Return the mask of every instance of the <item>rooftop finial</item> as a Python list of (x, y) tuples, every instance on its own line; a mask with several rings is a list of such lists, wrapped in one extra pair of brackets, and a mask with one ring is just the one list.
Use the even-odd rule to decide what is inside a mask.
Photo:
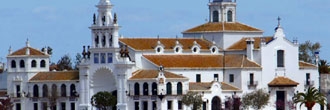
[(30, 47), (29, 39), (27, 37), (26, 46), (26, 47)]
[(278, 27), (280, 27), (280, 23), (281, 19), (278, 15), (277, 21), (278, 19)]
[(12, 54), (12, 50), (11, 45), (8, 50), (8, 54)]

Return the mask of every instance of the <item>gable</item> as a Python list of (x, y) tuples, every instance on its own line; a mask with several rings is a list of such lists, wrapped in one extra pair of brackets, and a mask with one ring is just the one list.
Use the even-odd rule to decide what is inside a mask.
[(209, 22), (195, 27), (187, 30), (182, 33), (195, 33), (212, 32), (262, 32), (262, 30), (246, 25), (238, 22), (231, 23), (225, 22), (226, 23), (220, 22)]

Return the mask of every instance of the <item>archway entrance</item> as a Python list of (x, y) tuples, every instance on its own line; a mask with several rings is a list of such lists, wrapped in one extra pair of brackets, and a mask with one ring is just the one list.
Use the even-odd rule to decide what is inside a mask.
[(109, 70), (105, 68), (102, 68), (98, 70), (93, 74), (91, 85), (92, 83), (92, 87), (91, 88), (93, 92), (93, 94), (97, 94), (95, 93), (102, 91), (106, 91), (111, 92), (117, 90), (116, 79), (114, 73)]
[(216, 97), (213, 97), (211, 102), (212, 106), (212, 110), (221, 110), (221, 101), (219, 97), (215, 96)]

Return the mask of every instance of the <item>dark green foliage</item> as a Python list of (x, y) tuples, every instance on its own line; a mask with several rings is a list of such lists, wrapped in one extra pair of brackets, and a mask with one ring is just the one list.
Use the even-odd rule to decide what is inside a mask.
[(117, 100), (115, 96), (111, 95), (111, 93), (106, 91), (102, 91), (104, 92), (99, 92), (92, 96), (91, 101), (91, 105), (94, 106), (100, 110), (107, 110), (112, 108), (113, 105), (114, 107), (117, 103)]
[(244, 94), (242, 98), (242, 104), (244, 108), (252, 107), (254, 109), (258, 109), (258, 110), (263, 108), (267, 105), (270, 98), (268, 93), (261, 89), (259, 89), (250, 93)]
[(203, 105), (202, 95), (197, 93), (198, 92), (193, 92), (189, 91), (186, 95), (184, 95), (182, 99), (182, 103), (188, 106), (193, 105), (193, 110), (196, 110), (201, 107), (202, 103)]
[(329, 73), (329, 67), (328, 69), (329, 65), (330, 64), (326, 61), (328, 60), (320, 60), (319, 65), (318, 63), (319, 69), (319, 73)]
[(304, 103), (305, 105), (306, 106), (308, 110), (311, 110), (315, 103), (317, 103), (321, 105), (325, 105), (326, 98), (323, 94), (319, 92), (319, 90), (314, 87), (309, 87), (307, 91), (304, 93), (305, 92), (300, 92), (294, 95), (293, 99), (294, 103), (300, 103), (300, 108)]
[(41, 50), (43, 53), (46, 47), (47, 49), (47, 53), (50, 55), (52, 55), (52, 51), (53, 49), (49, 46), (42, 48)]
[(301, 60), (305, 62), (313, 63), (315, 60), (314, 52), (315, 52), (321, 48), (321, 46), (319, 42), (314, 43), (310, 41), (306, 41), (306, 42), (299, 45), (299, 60)]
[(62, 57), (61, 58), (57, 63), (57, 68), (58, 66), (59, 71), (66, 70), (72, 70), (72, 64), (70, 56), (67, 54)]
[(77, 53), (76, 56), (74, 69), (77, 70), (79, 69), (78, 66), (81, 62), (82, 58), (81, 54), (79, 53)]
[(0, 99), (0, 110), (12, 110), (13, 106), (13, 103), (12, 103), (10, 98), (8, 97), (4, 99)]

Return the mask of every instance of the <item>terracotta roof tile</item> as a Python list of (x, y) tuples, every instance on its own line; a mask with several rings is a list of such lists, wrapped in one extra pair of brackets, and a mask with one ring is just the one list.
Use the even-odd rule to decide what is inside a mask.
[(22, 48), (14, 52), (7, 56), (15, 56), (26, 55), (26, 50), (29, 49), (30, 53), (29, 55), (32, 56), (42, 56), (46, 55), (46, 54), (36, 49), (29, 47), (26, 47)]
[[(227, 23), (219, 22), (209, 22), (211, 23), (206, 23), (195, 27), (187, 30), (182, 33), (192, 33), (209, 32), (216, 32), (233, 31), (253, 31), (262, 32), (262, 30), (246, 25), (238, 22), (232, 23), (225, 22)], [(224, 29), (222, 28), (224, 27)], [(224, 23), (224, 26), (223, 25)]]
[(232, 90), (236, 91), (241, 90), (239, 88), (224, 82), (221, 82), (221, 86), (222, 90)]
[[(242, 38), (242, 39), (235, 43), (226, 49), (231, 50), (244, 50), (248, 47), (247, 46), (246, 40), (249, 38)], [(266, 39), (265, 40), (265, 42), (269, 42), (274, 38), (272, 37), (255, 37), (253, 38), (254, 40), (254, 49), (259, 49), (260, 47), (260, 43), (262, 38)]]
[[(189, 85), (189, 90), (209, 90), (214, 82), (190, 82)], [(240, 89), (232, 85), (228, 84), (224, 82), (221, 82), (221, 89), (224, 90), (240, 90)]]
[(79, 72), (77, 71), (59, 71), (57, 72), (40, 72), (35, 75), (35, 76), (30, 79), (30, 81), (60, 81), (75, 80), (79, 80)]
[(268, 82), (268, 86), (273, 87), (286, 87), (290, 86), (288, 87), (297, 86), (299, 83), (292, 80), (286, 77), (280, 76), (279, 76), (275, 78), (269, 83)]
[[(172, 38), (159, 38), (160, 42), (165, 46), (165, 50), (168, 49), (173, 49), (176, 45), (176, 43), (177, 39), (182, 46), (183, 46), (183, 50), (187, 49), (191, 49), (191, 47), (195, 44), (192, 42), (196, 41), (201, 47), (201, 49), (208, 49), (212, 46), (212, 42), (210, 42), (206, 40), (202, 39), (184, 38), (178, 38), (180, 39)], [(129, 46), (130, 47), (136, 50), (150, 50), (154, 49), (157, 45), (158, 38), (123, 38), (118, 40), (122, 43)]]
[(313, 64), (307, 62), (301, 61), (299, 61), (299, 67), (302, 68), (317, 68), (317, 66)]
[[(134, 72), (133, 71), (133, 75), (130, 79), (132, 80), (133, 79), (150, 79), (157, 78), (158, 76), (159, 71), (157, 70), (138, 70)], [(164, 74), (166, 78), (182, 78), (187, 79), (187, 78), (181, 75), (180, 75), (166, 71), (164, 71)]]
[[(162, 65), (166, 68), (222, 68), (224, 63), (223, 62), (223, 55), (143, 55), (146, 59), (155, 64), (158, 66)], [(225, 58), (225, 67), (228, 68), (240, 68), (251, 67), (260, 68), (260, 65), (247, 59), (245, 55), (237, 55), (232, 54), (230, 55), (226, 55)]]

